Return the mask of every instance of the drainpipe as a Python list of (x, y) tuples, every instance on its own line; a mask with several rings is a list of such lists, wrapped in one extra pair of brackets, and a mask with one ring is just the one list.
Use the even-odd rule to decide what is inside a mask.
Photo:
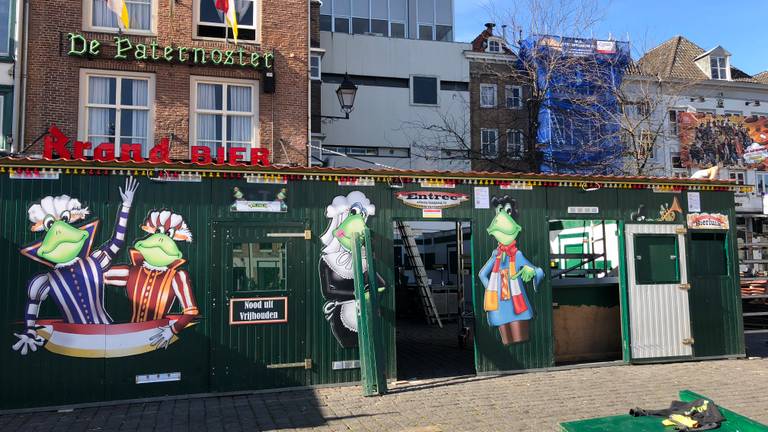
[[(29, 22), (29, 0), (23, 0), (23, 8), (19, 8), (17, 12), (17, 23), (21, 24), (19, 27), (19, 40), (15, 50), (17, 54), (14, 66), (14, 104), (16, 120), (13, 127), (14, 142), (11, 148), (11, 152), (21, 152), (24, 148), (25, 132), (26, 97), (27, 75), (28, 32)], [(19, 60), (21, 63), (21, 71), (19, 71)]]

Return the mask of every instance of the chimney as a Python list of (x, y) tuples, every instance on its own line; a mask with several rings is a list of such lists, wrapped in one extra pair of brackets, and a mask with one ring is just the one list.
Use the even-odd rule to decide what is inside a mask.
[(495, 23), (487, 22), (489, 23), (485, 23), (486, 31), (488, 34), (489, 35), (493, 35), (493, 30), (496, 25)]
[(506, 43), (506, 30), (507, 26), (508, 25), (504, 24), (502, 26), (502, 38), (505, 43)]

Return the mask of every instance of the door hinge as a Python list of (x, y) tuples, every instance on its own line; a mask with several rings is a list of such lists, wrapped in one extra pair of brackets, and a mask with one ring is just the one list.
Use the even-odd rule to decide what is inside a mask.
[(687, 229), (684, 227), (678, 227), (675, 229), (675, 233), (680, 235), (685, 234), (687, 233)]
[(690, 283), (681, 283), (683, 284), (679, 284), (678, 288), (682, 290), (686, 290), (687, 291), (691, 289), (691, 287)]
[(695, 340), (691, 337), (687, 338), (684, 338), (682, 341), (683, 344), (686, 345), (693, 345), (695, 341), (693, 341)]
[(266, 236), (270, 238), (302, 238), (306, 240), (311, 240), (312, 236), (311, 230), (308, 229), (303, 232), (287, 233), (267, 233)]
[(285, 363), (268, 364), (266, 367), (269, 369), (276, 369), (297, 368), (312, 369), (312, 358), (308, 358), (301, 362)]

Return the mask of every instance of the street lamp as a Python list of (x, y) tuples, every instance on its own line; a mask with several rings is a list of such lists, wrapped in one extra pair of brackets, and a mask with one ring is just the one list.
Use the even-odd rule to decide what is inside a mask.
[(352, 111), (358, 87), (351, 81), (348, 74), (345, 74), (344, 79), (337, 89), (336, 92), (340, 105), (341, 109), (345, 114), (345, 116), (320, 116), (321, 118), (340, 119), (349, 119), (349, 113)]

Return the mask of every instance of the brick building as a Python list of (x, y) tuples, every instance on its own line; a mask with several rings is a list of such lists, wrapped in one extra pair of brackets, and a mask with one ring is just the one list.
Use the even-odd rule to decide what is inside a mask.
[(469, 60), (470, 74), (469, 97), (470, 104), (471, 144), (472, 149), (470, 155), (473, 170), (491, 171), (529, 171), (536, 168), (534, 161), (531, 143), (535, 141), (535, 132), (530, 131), (529, 112), (526, 101), (530, 96), (530, 88), (522, 78), (522, 74), (517, 65), (517, 56), (508, 46), (504, 36), (494, 34), (494, 24), (488, 22), (484, 31), (473, 40), (471, 50), (464, 53)]
[(232, 29), (225, 26), (222, 14), (216, 10), (214, 0), (140, 0), (128, 2), (129, 28), (119, 31), (117, 16), (108, 9), (104, 0), (52, 0), (29, 3), (28, 72), (23, 140), (25, 153), (41, 153), (42, 143), (38, 138), (54, 123), (68, 136), (97, 145), (102, 142), (139, 143), (146, 158), (150, 148), (162, 138), (169, 138), (172, 159), (190, 159), (190, 146), (225, 147), (264, 147), (270, 150), (273, 163), (306, 164), (309, 121), (308, 91), (309, 5), (306, 0), (236, 0), (239, 27), (238, 44), (234, 43)]

